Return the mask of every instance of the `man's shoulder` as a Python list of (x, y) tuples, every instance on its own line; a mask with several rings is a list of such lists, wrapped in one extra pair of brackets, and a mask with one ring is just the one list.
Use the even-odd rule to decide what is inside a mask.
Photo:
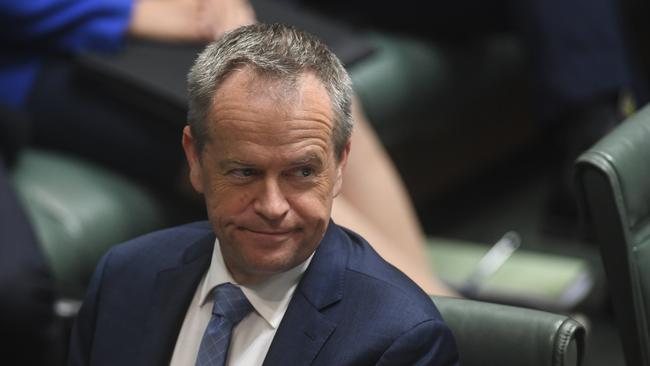
[(109, 253), (113, 262), (125, 260), (129, 262), (137, 262), (141, 260), (149, 262), (159, 262), (163, 264), (168, 261), (172, 261), (183, 256), (187, 249), (199, 240), (205, 239), (214, 242), (214, 234), (208, 221), (201, 221), (164, 229), (142, 235), (113, 247)]
[(406, 275), (382, 258), (361, 236), (348, 229), (341, 228), (350, 240), (350, 254), (348, 259), (346, 281), (348, 286), (360, 301), (377, 301), (382, 304), (381, 308), (387, 311), (398, 310), (401, 316), (411, 316), (414, 321), (435, 320), (442, 319), (431, 299), (425, 292)]
[[(335, 263), (331, 275), (327, 276), (329, 284), (318, 283), (324, 288), (333, 288), (340, 291), (330, 299), (337, 299), (336, 305), (324, 307), (323, 314), (336, 324), (337, 334), (333, 336), (321, 355), (322, 359), (335, 360), (330, 364), (430, 364), (434, 365), (453, 364), (457, 358), (452, 334), (429, 296), (404, 274), (379, 256), (366, 241), (357, 234), (344, 228), (334, 227), (329, 237), (335, 239), (327, 243), (332, 250), (328, 248), (328, 257), (332, 258), (328, 264)], [(336, 277), (336, 263), (345, 262), (342, 277)], [(321, 267), (318, 274), (326, 273)]]

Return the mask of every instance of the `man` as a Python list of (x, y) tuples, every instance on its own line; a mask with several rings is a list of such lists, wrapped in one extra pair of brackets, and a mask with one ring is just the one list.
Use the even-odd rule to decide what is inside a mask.
[(455, 365), (458, 358), (453, 337), (428, 296), (404, 275), (381, 259), (362, 238), (329, 220), (333, 199), (340, 192), (343, 171), (350, 151), (351, 117), (351, 81), (337, 58), (324, 45), (310, 35), (286, 26), (261, 24), (239, 28), (207, 47), (197, 60), (189, 75), (190, 112), (188, 125), (183, 132), (183, 144), (190, 167), (190, 179), (194, 188), (205, 196), (209, 220), (151, 234), (112, 249), (100, 262), (71, 337), (71, 365), (120, 365)]

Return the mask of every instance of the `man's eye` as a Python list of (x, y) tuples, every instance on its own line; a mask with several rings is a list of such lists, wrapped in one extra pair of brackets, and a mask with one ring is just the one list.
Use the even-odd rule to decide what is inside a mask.
[(254, 169), (250, 168), (243, 168), (241, 169), (235, 169), (230, 171), (230, 175), (231, 174), (237, 177), (244, 178), (253, 176), (255, 173)]
[(297, 169), (296, 168), (295, 174), (296, 176), (301, 177), (309, 177), (313, 175), (315, 173), (314, 172), (313, 168), (309, 167), (301, 167)]

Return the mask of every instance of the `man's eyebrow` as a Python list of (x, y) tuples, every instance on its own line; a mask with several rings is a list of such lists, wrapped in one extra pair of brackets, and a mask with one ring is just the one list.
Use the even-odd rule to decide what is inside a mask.
[(309, 152), (303, 156), (293, 161), (291, 165), (295, 165), (310, 164), (308, 163), (315, 164), (322, 164), (322, 159), (320, 155), (314, 152)]
[[(323, 164), (323, 160), (320, 155), (314, 152), (309, 152), (302, 156), (297, 158), (289, 164), (293, 166), (309, 164), (321, 165)], [(237, 159), (228, 158), (220, 160), (216, 163), (220, 169), (226, 169), (234, 167), (255, 167), (256, 165), (250, 162)]]
[(251, 163), (235, 159), (223, 159), (218, 162), (218, 166), (222, 169), (226, 169), (234, 166), (245, 167), (252, 167), (253, 165)]

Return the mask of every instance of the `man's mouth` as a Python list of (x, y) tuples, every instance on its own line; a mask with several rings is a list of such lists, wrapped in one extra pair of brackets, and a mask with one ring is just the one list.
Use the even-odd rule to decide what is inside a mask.
[(247, 230), (254, 233), (268, 235), (283, 235), (287, 234), (291, 232), (290, 230), (270, 231), (266, 230), (262, 230), (246, 229)]
[(273, 236), (279, 236), (288, 235), (296, 231), (295, 229), (257, 229), (245, 227), (239, 227), (238, 230), (249, 232), (255, 234)]

